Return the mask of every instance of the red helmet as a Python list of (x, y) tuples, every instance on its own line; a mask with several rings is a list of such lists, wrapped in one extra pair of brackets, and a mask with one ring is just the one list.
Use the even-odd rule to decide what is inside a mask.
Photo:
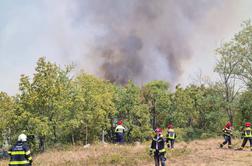
[(250, 127), (251, 125), (251, 123), (250, 122), (246, 122), (245, 125), (245, 127)]
[(174, 125), (170, 124), (166, 127), (169, 129), (173, 128), (173, 126)]
[(120, 120), (116, 123), (119, 125), (122, 125), (123, 124), (122, 120)]
[(160, 128), (156, 128), (155, 131), (157, 133), (162, 133), (162, 129)]
[(229, 128), (230, 127), (232, 126), (231, 122), (228, 122), (225, 127)]

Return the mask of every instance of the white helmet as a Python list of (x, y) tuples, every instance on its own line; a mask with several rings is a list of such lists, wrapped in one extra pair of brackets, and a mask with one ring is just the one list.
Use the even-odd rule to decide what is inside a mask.
[(27, 136), (24, 134), (20, 134), (18, 137), (18, 141), (26, 142), (27, 140)]

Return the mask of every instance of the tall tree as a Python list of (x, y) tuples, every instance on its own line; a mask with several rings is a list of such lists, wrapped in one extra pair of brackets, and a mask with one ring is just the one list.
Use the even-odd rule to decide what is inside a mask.
[(132, 81), (129, 81), (127, 85), (124, 87), (119, 87), (116, 89), (115, 98), (115, 103), (117, 111), (116, 118), (124, 121), (124, 123), (128, 130), (127, 133), (127, 137), (128, 141), (134, 141), (138, 140), (143, 141), (146, 136), (148, 136), (148, 132), (150, 131), (150, 127), (149, 123), (150, 119), (149, 112), (147, 105), (142, 103), (141, 94), (141, 89), (135, 85), (134, 85)]
[(160, 114), (164, 114), (164, 112), (168, 111), (169, 106), (168, 107), (167, 104), (169, 105), (170, 102), (169, 93), (169, 85), (167, 82), (163, 81), (151, 81), (143, 86), (142, 91), (145, 103), (148, 104), (149, 109), (151, 116), (151, 121), (152, 127), (154, 130), (157, 126), (161, 126), (163, 123), (164, 122), (158, 119), (158, 118)]
[(111, 130), (111, 121), (113, 114), (114, 116), (115, 108), (113, 101), (114, 88), (113, 85), (108, 82), (87, 74), (81, 72), (74, 81), (74, 86), (76, 93), (74, 100), (74, 107), (73, 111), (74, 111), (72, 123), (77, 127), (80, 132), (79, 137), (83, 139), (84, 142), (92, 142), (98, 139), (103, 131), (107, 131)]
[(11, 142), (12, 134), (13, 136), (16, 131), (15, 128), (15, 121), (17, 117), (15, 113), (15, 101), (14, 97), (11, 97), (6, 94), (8, 93), (0, 92), (0, 122), (1, 120), (0, 127), (0, 133), (2, 137), (1, 136), (0, 143), (3, 144), (7, 145)]
[(69, 110), (70, 105), (68, 100), (70, 92), (70, 79), (67, 77), (72, 67), (66, 67), (65, 69), (61, 69), (60, 67), (55, 64), (46, 61), (45, 58), (40, 58), (37, 63), (34, 76), (31, 82), (27, 76), (21, 76), (20, 83), (20, 89), (21, 93), (19, 96), (19, 110), (21, 113), (20, 120), (27, 125), (24, 125), (24, 129), (34, 134), (38, 135), (40, 142), (41, 150), (45, 149), (44, 148), (44, 142), (46, 138), (54, 142), (61, 141), (59, 136), (62, 130), (61, 130), (64, 125), (64, 120), (65, 116)]

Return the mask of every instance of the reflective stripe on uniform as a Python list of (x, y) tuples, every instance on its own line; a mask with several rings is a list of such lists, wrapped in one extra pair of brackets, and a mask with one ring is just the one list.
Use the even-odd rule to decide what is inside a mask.
[(28, 159), (28, 160), (32, 160), (32, 159), (31, 155)]
[(25, 151), (13, 151), (9, 153), (12, 155), (25, 155), (26, 154)]
[(10, 161), (9, 165), (18, 165), (29, 164), (30, 162), (26, 160), (24, 161)]
[(119, 125), (118, 125), (115, 130), (116, 133), (123, 133), (125, 129), (123, 126)]
[(244, 132), (244, 136), (245, 138), (249, 138), (252, 137), (252, 133), (251, 128), (245, 128)]
[(155, 152), (155, 149), (150, 148), (151, 153), (152, 152)]
[(31, 154), (30, 150), (29, 150), (24, 154), (28, 155)]
[(158, 151), (161, 153), (167, 151), (164, 149), (162, 149)]
[(169, 132), (168, 137), (170, 139), (175, 139), (175, 133), (173, 132)]

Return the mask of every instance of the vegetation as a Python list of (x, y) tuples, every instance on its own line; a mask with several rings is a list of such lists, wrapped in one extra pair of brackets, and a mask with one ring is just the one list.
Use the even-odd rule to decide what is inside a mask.
[[(83, 146), (69, 146), (47, 150), (44, 153), (33, 156), (34, 160), (33, 165), (40, 166), (60, 166), (64, 165), (69, 166), (101, 166), (99, 165), (108, 166), (112, 166), (116, 165), (121, 166), (153, 166), (154, 162), (153, 158), (148, 155), (148, 146), (150, 142), (146, 142), (138, 145), (129, 144), (121, 146), (113, 144), (97, 144), (93, 145), (88, 148), (83, 148)], [(224, 140), (220, 139), (208, 139), (204, 140), (196, 140), (189, 142), (180, 142), (175, 144), (175, 150), (169, 150), (166, 155), (168, 160), (167, 161), (167, 165), (179, 166), (183, 165), (196, 166), (200, 165), (215, 166), (221, 166), (219, 165), (228, 166), (234, 166), (238, 165), (245, 166), (250, 165), (247, 163), (251, 163), (251, 157), (252, 155), (249, 146), (245, 148), (245, 150), (241, 152), (232, 150), (225, 147), (222, 149), (217, 148), (217, 144)], [(242, 141), (236, 138), (233, 142), (234, 148), (239, 147)], [(8, 165), (8, 160), (1, 160), (0, 165)]]
[(67, 66), (63, 68), (58, 65), (48, 61), (43, 57), (39, 59), (35, 68), (35, 72), (32, 78), (25, 75), (21, 75), (19, 86), (19, 93), (15, 96), (10, 96), (4, 92), (0, 92), (0, 117), (1, 121), (0, 128), (0, 144), (13, 144), (16, 140), (18, 135), (23, 132), (30, 136), (30, 142), (34, 150), (39, 151), (44, 151), (46, 147), (58, 145), (75, 144), (84, 144), (98, 142), (103, 135), (107, 142), (114, 142), (114, 127), (118, 120), (123, 120), (125, 128), (127, 128), (126, 137), (127, 142), (143, 141), (148, 140), (156, 127), (166, 128), (167, 124), (171, 123), (177, 128), (178, 134), (178, 140), (191, 140), (197, 138), (208, 138), (218, 135), (224, 125), (228, 120), (232, 122), (237, 130), (243, 125), (245, 121), (251, 121), (252, 91), (252, 37), (252, 27), (249, 20), (243, 24), (242, 30), (234, 36), (232, 40), (224, 44), (216, 50), (219, 57), (215, 70), (220, 75), (221, 81), (212, 84), (190, 85), (186, 87), (176, 86), (175, 90), (171, 90), (169, 82), (159, 80), (155, 80), (147, 83), (140, 87), (131, 81), (124, 85), (117, 85), (110, 82), (86, 73), (81, 72), (75, 76), (70, 75), (73, 68), (72, 66)]

